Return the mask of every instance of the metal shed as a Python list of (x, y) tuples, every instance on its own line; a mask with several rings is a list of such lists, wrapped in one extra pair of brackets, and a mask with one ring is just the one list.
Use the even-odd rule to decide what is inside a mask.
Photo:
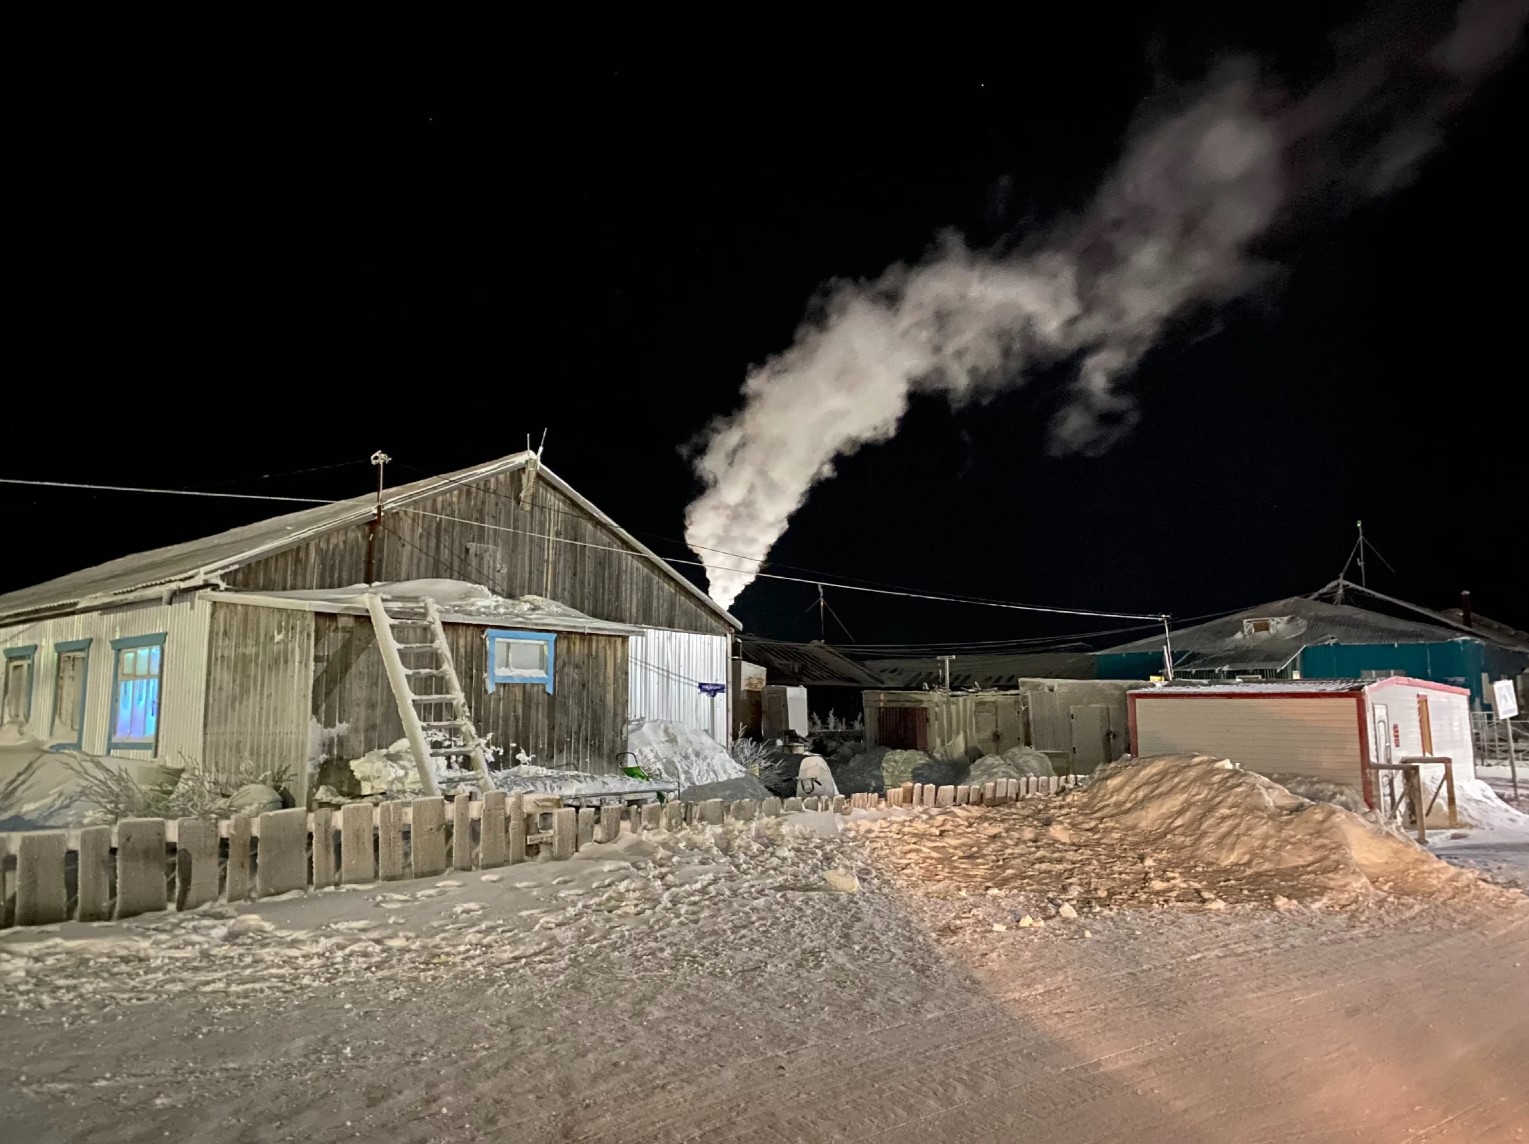
[(1409, 757), (1434, 756), (1452, 759), (1456, 781), (1474, 778), (1474, 754), (1470, 730), (1470, 693), (1462, 688), (1404, 677), (1380, 680), (1312, 680), (1223, 684), (1177, 684), (1132, 691), (1128, 697), (1132, 754), (1140, 756), (1182, 752), (1221, 755), (1256, 773), (1296, 775), (1355, 788), (1371, 808), (1383, 808), (1374, 767)]

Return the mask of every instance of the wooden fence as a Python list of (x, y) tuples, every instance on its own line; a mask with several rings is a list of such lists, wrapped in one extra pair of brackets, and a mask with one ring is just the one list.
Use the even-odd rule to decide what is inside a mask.
[(443, 875), (449, 870), (488, 869), (523, 862), (547, 850), (552, 859), (569, 859), (584, 845), (613, 841), (624, 827), (633, 832), (676, 828), (687, 823), (721, 824), (804, 810), (839, 812), (890, 807), (944, 807), (1011, 802), (1024, 796), (1053, 794), (1076, 783), (1075, 778), (1009, 779), (983, 786), (941, 786), (907, 783), (886, 793), (828, 797), (564, 807), (525, 806), (524, 796), (461, 791), (455, 798), (348, 804), (337, 811), (292, 809), (226, 819), (126, 819), (113, 826), (0, 834), (0, 926), (99, 921), (170, 909), (187, 910), (218, 900), (236, 902), (314, 888)]

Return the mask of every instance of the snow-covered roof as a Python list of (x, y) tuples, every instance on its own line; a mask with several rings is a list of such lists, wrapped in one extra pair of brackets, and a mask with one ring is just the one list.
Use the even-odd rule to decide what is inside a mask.
[[(1174, 664), (1181, 670), (1229, 672), (1284, 669), (1304, 647), (1333, 643), (1355, 644), (1432, 643), (1475, 637), (1489, 643), (1505, 643), (1490, 632), (1452, 627), (1442, 615), (1437, 623), (1402, 618), (1346, 604), (1331, 603), (1306, 597), (1294, 597), (1275, 601), (1173, 632)], [(1103, 654), (1141, 652), (1161, 654), (1163, 640), (1161, 634), (1106, 649)], [(1254, 630), (1245, 621), (1271, 621), (1267, 631)]]
[(513, 598), (498, 596), (484, 586), (450, 579), (423, 579), (370, 585), (360, 584), (340, 588), (290, 591), (218, 592), (211, 595), (214, 600), (344, 614), (368, 614), (363, 596), (372, 592), (388, 600), (416, 601), (428, 598), (438, 604), (443, 622), (512, 627), (540, 631), (641, 635), (643, 628), (597, 619), (552, 599), (532, 594)]
[(1232, 683), (1183, 681), (1170, 684), (1161, 684), (1133, 690), (1129, 694), (1136, 698), (1160, 695), (1248, 695), (1277, 694), (1281, 695), (1326, 693), (1349, 694), (1360, 692), (1375, 681), (1351, 679), (1290, 680), (1281, 679)]
[[(219, 574), (268, 554), (341, 527), (367, 521), (377, 509), (376, 494), (342, 500), (263, 520), (207, 537), (127, 556), (0, 596), (0, 620), (45, 611), (79, 611), (121, 603), (126, 596), (218, 585)], [(382, 501), (384, 513), (482, 478), (524, 467), (536, 454), (524, 450), (493, 461), (384, 490)], [(539, 477), (563, 492), (647, 558), (676, 583), (737, 629), (742, 625), (700, 589), (538, 461)]]

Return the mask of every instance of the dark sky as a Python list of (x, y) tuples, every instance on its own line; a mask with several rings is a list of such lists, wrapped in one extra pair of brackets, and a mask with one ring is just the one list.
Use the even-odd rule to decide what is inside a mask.
[[(952, 227), (976, 245), (1006, 241), (1087, 200), (1144, 95), (1239, 50), (1256, 52), (1294, 84), (1321, 72), (1336, 8), (1330, 5), (1235, 22), (1217, 6), (1148, 7), (1109, 28), (1087, 11), (1051, 24), (919, 32), (969, 45), (959, 69), (922, 63), (929, 51), (693, 70), (616, 64), (424, 94), (420, 85), (323, 91), (100, 84), (61, 71), (14, 107), (4, 335), (4, 476), (334, 497), (366, 492), (371, 450), (388, 450), (400, 481), (510, 453), (547, 428), (549, 465), (664, 555), (682, 556), (683, 510), (696, 488), (679, 448), (735, 403), (745, 368), (786, 346), (812, 292), (834, 276), (873, 276)], [(1340, 571), (1359, 519), (1396, 573), (1371, 562), (1371, 585), (1441, 608), (1472, 588), (1479, 611), (1529, 628), (1521, 545), (1526, 490), (1522, 275), (1529, 253), (1519, 162), (1526, 69), (1520, 60), (1480, 92), (1411, 187), (1353, 212), (1326, 211), (1285, 228), (1266, 252), (1283, 270), (1246, 299), (1184, 317), (1134, 376), (1144, 418), (1133, 436), (1101, 458), (1047, 458), (1043, 435), (1059, 379), (1043, 377), (984, 405), (953, 411), (940, 398), (919, 399), (896, 440), (850, 457), (798, 515), (774, 557), (831, 576), (1000, 599), (1193, 616), (1317, 589)], [(0, 590), (270, 514), (262, 503), (0, 488), (7, 541)], [(951, 605), (919, 605), (829, 590), (830, 603), (859, 641), (1019, 639), (1108, 626)], [(773, 637), (816, 637), (813, 587), (757, 582), (734, 608), (750, 629)]]

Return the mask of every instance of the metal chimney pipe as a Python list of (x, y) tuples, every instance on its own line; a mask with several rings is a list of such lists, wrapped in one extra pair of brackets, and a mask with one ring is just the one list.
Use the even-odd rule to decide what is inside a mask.
[(1473, 627), (1473, 615), (1471, 601), (1471, 594), (1469, 590), (1464, 590), (1461, 594), (1461, 604), (1462, 620), (1465, 627)]

